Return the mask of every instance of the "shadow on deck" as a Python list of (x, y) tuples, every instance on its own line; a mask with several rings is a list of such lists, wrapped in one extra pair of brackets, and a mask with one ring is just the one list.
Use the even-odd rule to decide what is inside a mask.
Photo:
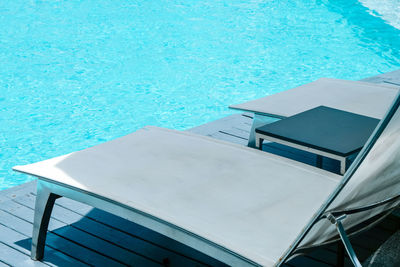
[[(184, 245), (150, 230), (124, 219), (75, 201), (65, 198), (58, 199), (53, 211), (48, 234), (44, 262), (32, 262), (29, 257), (35, 196), (35, 181), (22, 186), (3, 191), (0, 197), (0, 262), (13, 266), (81, 266), (85, 265), (110, 266), (223, 266), (223, 264)], [(399, 229), (400, 219), (394, 215), (390, 215), (376, 227), (352, 239), (357, 254), (363, 262), (392, 235)], [(337, 245), (332, 245), (325, 248), (316, 249), (309, 254), (297, 257), (290, 261), (286, 266), (336, 266)], [(351, 266), (348, 258), (344, 266)]]

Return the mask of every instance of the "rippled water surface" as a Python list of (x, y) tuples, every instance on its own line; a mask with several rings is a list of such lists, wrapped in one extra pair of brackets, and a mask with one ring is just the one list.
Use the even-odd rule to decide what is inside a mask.
[(209, 1), (119, 1), (115, 0), (81, 1), (30, 1), (0, 1), (0, 188), (5, 188), (28, 181), (28, 176), (11, 172), (13, 165), (33, 162), (80, 149), (127, 134), (145, 125), (154, 125), (179, 129), (186, 129), (231, 114), (227, 105), (263, 96), (323, 77), (357, 79), (397, 69), (400, 65), (400, 30), (357, 1), (349, 0)]

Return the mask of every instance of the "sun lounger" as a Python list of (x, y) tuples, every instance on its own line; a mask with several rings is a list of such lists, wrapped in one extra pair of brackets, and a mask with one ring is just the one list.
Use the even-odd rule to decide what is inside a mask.
[(266, 266), (279, 265), (303, 250), (338, 240), (339, 233), (354, 263), (358, 262), (346, 236), (361, 230), (360, 225), (377, 215), (390, 211), (399, 203), (400, 181), (400, 109), (400, 96), (394, 103), (344, 177), (304, 164), (261, 151), (189, 133), (153, 127), (147, 127), (127, 136), (74, 153), (28, 165), (13, 167), (18, 171), (39, 177), (32, 242), (32, 259), (43, 258), (43, 251), (48, 223), (54, 202), (59, 197), (66, 197), (83, 202), (127, 219), (172, 238), (230, 265), (237, 266)]
[(231, 105), (230, 108), (254, 113), (253, 124), (250, 134), (248, 146), (255, 147), (255, 139), (254, 132), (255, 128), (282, 118), (289, 117), (302, 112), (321, 106), (325, 106), (374, 118), (381, 119), (384, 115), (400, 88), (393, 85), (386, 85), (355, 81), (326, 78), (322, 78), (313, 82), (288, 90), (258, 99), (235, 105)]

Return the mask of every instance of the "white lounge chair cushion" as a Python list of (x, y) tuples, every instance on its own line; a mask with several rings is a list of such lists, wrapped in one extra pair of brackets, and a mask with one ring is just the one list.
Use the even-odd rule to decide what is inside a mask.
[(341, 180), (341, 176), (307, 165), (257, 150), (189, 133), (153, 127), (147, 127), (121, 138), (80, 151), (29, 165), (13, 167), (14, 169), (94, 193), (150, 214), (205, 238), (258, 263), (266, 266), (273, 265), (290, 245)]
[(397, 94), (400, 87), (396, 86), (369, 83), (328, 78), (321, 78), (316, 81), (288, 90), (275, 94), (240, 104), (230, 106), (230, 108), (281, 117), (288, 117), (299, 113), (322, 105), (350, 112), (375, 118), (382, 119)]

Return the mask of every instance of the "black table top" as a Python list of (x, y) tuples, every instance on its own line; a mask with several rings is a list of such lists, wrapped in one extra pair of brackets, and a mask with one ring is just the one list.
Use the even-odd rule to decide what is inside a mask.
[(295, 115), (267, 125), (255, 129), (256, 133), (259, 133), (293, 143), (305, 146), (341, 156), (346, 157), (360, 150), (366, 142), (379, 122), (378, 119), (368, 117), (323, 106), (320, 106), (315, 108)]

